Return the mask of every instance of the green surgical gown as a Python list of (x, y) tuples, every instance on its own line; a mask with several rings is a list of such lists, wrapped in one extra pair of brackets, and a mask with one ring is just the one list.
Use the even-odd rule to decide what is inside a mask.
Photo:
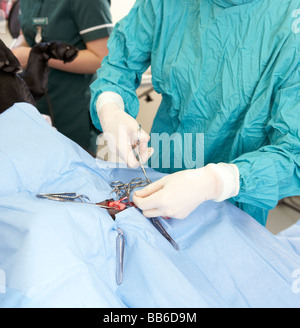
[[(192, 136), (180, 152), (180, 143), (170, 149), (171, 154), (169, 167), (163, 165), (164, 150), (159, 146), (149, 164), (159, 163), (157, 170), (171, 173), (181, 169), (190, 168), (190, 163), (197, 162), (196, 154), (202, 146), (203, 164), (223, 162), (236, 164), (240, 172), (240, 192), (231, 201), (260, 222), (265, 225), (268, 211), (276, 206), (279, 199), (300, 194), (300, 0), (168, 0), (138, 0), (128, 15), (115, 26), (109, 41), (109, 54), (104, 60), (97, 79), (91, 86), (92, 95), (91, 113), (94, 124), (101, 129), (96, 110), (96, 100), (103, 91), (112, 91), (122, 95), (126, 112), (136, 118), (139, 108), (139, 102), (135, 90), (140, 84), (142, 75), (151, 64), (152, 80), (155, 91), (162, 95), (162, 101), (152, 126), (151, 139), (158, 134), (166, 133), (171, 136)], [(175, 153), (180, 153), (184, 159), (190, 151), (194, 155), (180, 167)], [(196, 139), (197, 134), (204, 137)]]

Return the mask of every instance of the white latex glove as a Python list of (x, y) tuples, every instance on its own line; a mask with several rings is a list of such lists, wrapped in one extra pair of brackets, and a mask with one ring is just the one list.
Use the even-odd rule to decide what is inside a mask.
[[(124, 110), (124, 104), (122, 99), (118, 94), (111, 92), (105, 92), (98, 97), (97, 106), (97, 112), (109, 150), (120, 157), (130, 168), (138, 167), (140, 164), (135, 155), (132, 149), (134, 147), (136, 151), (141, 156), (141, 160), (144, 164), (148, 160), (153, 153), (153, 148), (148, 148), (148, 144), (150, 137), (143, 129), (139, 135), (139, 125), (136, 120), (129, 115)], [(138, 146), (138, 139), (139, 138), (140, 143)]]
[(184, 219), (195, 209), (202, 203), (208, 200), (219, 202), (237, 195), (239, 191), (239, 171), (237, 166), (233, 164), (218, 163), (220, 164), (209, 164), (202, 168), (182, 171), (166, 176), (161, 179), (134, 193), (133, 197), (133, 201), (143, 212), (146, 217), (156, 217), (160, 216), (178, 219)]

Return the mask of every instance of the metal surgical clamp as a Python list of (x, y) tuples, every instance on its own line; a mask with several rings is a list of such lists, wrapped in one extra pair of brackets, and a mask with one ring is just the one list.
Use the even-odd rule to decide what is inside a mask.
[[(117, 197), (117, 199), (121, 200), (121, 201), (126, 198), (130, 205), (135, 207), (135, 205), (130, 202), (129, 198), (130, 194), (135, 188), (139, 187), (143, 187), (149, 184), (147, 180), (143, 180), (140, 178), (136, 178), (127, 183), (123, 183), (120, 181), (114, 181), (109, 185), (113, 188), (112, 192), (116, 193)], [(179, 246), (178, 245), (174, 240), (168, 233), (159, 220), (159, 218), (151, 218), (149, 219), (152, 224), (165, 239), (169, 241), (174, 248), (178, 251), (179, 250)]]
[(127, 198), (129, 202), (129, 198), (132, 191), (136, 188), (140, 187), (144, 187), (148, 185), (148, 182), (139, 178), (134, 178), (128, 183), (124, 183), (120, 181), (115, 181), (110, 184), (111, 187), (113, 188), (112, 193), (115, 193), (117, 198), (118, 199)]
[(56, 193), (50, 194), (44, 193), (41, 193), (36, 195), (36, 197), (40, 198), (44, 198), (46, 199), (59, 201), (66, 202), (70, 201), (73, 202), (77, 202), (75, 201), (81, 202), (85, 202), (91, 200), (85, 195), (78, 195), (75, 193)]
[(55, 193), (53, 194), (41, 193), (36, 195), (37, 198), (41, 198), (46, 199), (63, 202), (78, 202), (97, 206), (102, 208), (111, 209), (115, 207), (113, 206), (109, 206), (103, 205), (96, 203), (91, 203), (89, 197), (85, 195), (78, 195), (75, 193)]

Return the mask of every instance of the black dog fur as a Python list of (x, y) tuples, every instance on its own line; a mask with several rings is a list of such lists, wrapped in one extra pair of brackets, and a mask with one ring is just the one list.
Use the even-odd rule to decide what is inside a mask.
[(17, 102), (26, 102), (35, 105), (35, 101), (40, 99), (44, 96), (47, 89), (48, 77), (49, 72), (48, 61), (51, 58), (61, 60), (65, 63), (73, 61), (78, 54), (78, 49), (68, 44), (58, 41), (40, 43), (34, 46), (31, 51), (26, 69), (22, 72), (20, 63), (9, 48), (0, 39), (0, 114), (12, 106)]

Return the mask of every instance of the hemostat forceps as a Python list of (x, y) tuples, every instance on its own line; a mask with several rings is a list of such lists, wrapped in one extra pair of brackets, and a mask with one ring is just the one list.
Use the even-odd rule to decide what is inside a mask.
[(49, 194), (45, 193), (41, 193), (36, 195), (37, 198), (41, 198), (46, 199), (63, 202), (78, 202), (97, 206), (103, 208), (110, 209), (114, 208), (118, 209), (122, 209), (117, 206), (115, 206), (114, 202), (111, 202), (111, 206), (108, 205), (108, 206), (97, 203), (91, 203), (89, 197), (85, 195), (78, 195), (75, 193), (57, 193)]
[(120, 181), (115, 181), (110, 184), (111, 187), (113, 188), (112, 193), (115, 193), (118, 200), (125, 198), (129, 199), (131, 192), (136, 188), (140, 187), (144, 187), (148, 185), (148, 182), (139, 178), (134, 178), (128, 183), (124, 183)]
[(36, 197), (40, 198), (44, 198), (46, 199), (59, 201), (64, 202), (70, 202), (68, 201), (75, 202), (86, 202), (90, 200), (86, 195), (78, 195), (75, 193), (56, 193), (50, 194), (44, 193), (41, 193), (36, 195)]
[[(118, 199), (121, 201), (125, 199), (126, 199), (129, 205), (135, 207), (135, 205), (134, 204), (130, 202), (129, 198), (130, 194), (135, 188), (140, 187), (148, 186), (149, 182), (140, 178), (135, 178), (128, 183), (124, 183), (120, 181), (114, 181), (109, 185), (113, 188), (112, 192), (116, 194)], [(150, 221), (153, 225), (165, 239), (169, 241), (173, 247), (177, 250), (179, 250), (179, 246), (178, 245), (169, 234), (163, 226), (159, 220), (159, 218), (150, 218)]]

